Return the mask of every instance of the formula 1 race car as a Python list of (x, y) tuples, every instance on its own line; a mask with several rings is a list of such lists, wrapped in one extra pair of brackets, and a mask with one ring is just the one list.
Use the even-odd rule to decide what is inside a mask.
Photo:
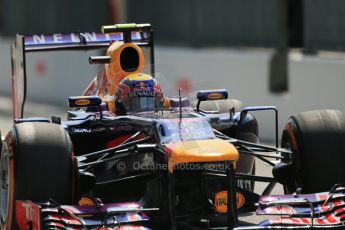
[[(191, 108), (189, 99), (181, 96), (165, 98), (169, 105), (152, 111), (118, 114), (119, 107), (114, 98), (119, 82), (126, 77), (144, 72), (144, 60), (149, 60), (150, 74), (155, 77), (153, 42), (153, 33), (149, 24), (120, 24), (102, 27), (102, 33), (75, 33), (67, 34), (18, 36), (11, 49), (12, 57), (13, 106), (14, 126), (1, 143), (0, 185), (1, 229), (198, 229), (232, 229), (240, 225), (237, 213), (254, 211), (258, 202), (261, 213), (279, 212), (283, 202), (299, 207), (288, 209), (297, 213), (290, 222), (304, 214), (305, 205), (311, 205), (311, 219), (325, 208), (320, 202), (332, 205), (324, 200), (309, 196), (268, 196), (277, 182), (283, 184), (286, 193), (291, 194), (300, 188), (307, 193), (326, 191), (336, 183), (344, 182), (345, 168), (341, 166), (345, 160), (345, 117), (341, 112), (334, 110), (309, 111), (291, 117), (284, 128), (280, 148), (278, 144), (278, 109), (273, 106), (262, 106), (246, 107), (240, 110), (233, 104), (226, 113), (204, 109), (203, 104), (228, 99), (228, 91), (223, 89), (197, 91), (195, 108)], [(90, 49), (107, 49), (107, 56), (89, 56), (89, 63), (105, 65), (87, 88), (84, 95), (68, 97), (69, 108), (66, 121), (54, 115), (51, 120), (44, 118), (28, 118), (23, 115), (26, 93), (26, 54), (30, 52)], [(259, 144), (257, 119), (250, 112), (269, 109), (275, 113), (276, 140), (275, 147)], [(255, 158), (272, 166), (273, 177), (259, 176), (255, 170)], [(254, 182), (269, 182), (262, 195), (254, 193)], [(285, 220), (279, 221), (268, 221), (259, 228), (287, 226)], [(131, 79), (139, 87), (148, 87), (141, 77)], [(344, 194), (338, 188), (336, 197), (343, 200)], [(311, 224), (300, 219), (300, 223)], [(284, 209), (284, 214), (292, 214)]]

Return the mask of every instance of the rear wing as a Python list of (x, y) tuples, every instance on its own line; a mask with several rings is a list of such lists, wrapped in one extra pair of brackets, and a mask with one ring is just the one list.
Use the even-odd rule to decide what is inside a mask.
[(26, 71), (26, 54), (32, 52), (52, 51), (71, 50), (86, 50), (107, 48), (112, 41), (120, 41), (131, 42), (141, 46), (148, 46), (150, 50), (151, 73), (154, 77), (154, 52), (153, 33), (150, 24), (119, 24), (115, 25), (102, 27), (102, 33), (85, 33), (45, 34), (23, 35), (17, 35), (16, 38), (15, 43), (11, 45), (11, 56), (12, 78), (12, 91), (13, 113), (13, 119), (23, 118), (24, 108), (26, 97), (26, 84), (27, 80)]

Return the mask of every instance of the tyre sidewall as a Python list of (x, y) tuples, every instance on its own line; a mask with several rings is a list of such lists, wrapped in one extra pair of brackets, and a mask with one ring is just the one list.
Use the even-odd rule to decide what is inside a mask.
[(17, 229), (16, 222), (16, 216), (15, 204), (16, 200), (30, 200), (36, 202), (48, 201), (51, 198), (62, 204), (71, 204), (73, 200), (74, 183), (73, 156), (72, 144), (66, 131), (59, 125), (48, 123), (21, 123), (14, 126), (11, 132), (7, 135), (6, 140), (7, 149), (11, 157), (10, 164), (11, 183), (10, 188), (10, 206), (8, 212), (7, 223), (2, 223), (2, 229), (11, 229), (11, 224), (13, 229)]

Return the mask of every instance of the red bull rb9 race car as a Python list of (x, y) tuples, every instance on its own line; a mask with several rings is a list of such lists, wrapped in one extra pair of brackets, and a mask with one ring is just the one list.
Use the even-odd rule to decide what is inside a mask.
[[(13, 114), (14, 126), (1, 142), (0, 229), (211, 229), (262, 229), (339, 228), (344, 226), (344, 186), (338, 185), (325, 194), (334, 184), (344, 182), (345, 142), (345, 117), (341, 112), (334, 110), (310, 111), (291, 116), (283, 130), (280, 147), (278, 143), (278, 109), (273, 106), (256, 106), (239, 109), (239, 105), (228, 99), (228, 93), (226, 89), (201, 90), (196, 93), (194, 108), (188, 98), (163, 96), (155, 76), (154, 64), (153, 35), (150, 24), (120, 24), (102, 27), (102, 33), (78, 33), (51, 35), (18, 35), (11, 49), (12, 65)], [(24, 107), (26, 96), (26, 54), (32, 52), (90, 49), (106, 50), (106, 55), (88, 57), (89, 63), (102, 65), (100, 71), (81, 96), (68, 96), (69, 111), (65, 120), (53, 115), (51, 119), (24, 117)], [(259, 125), (252, 113), (260, 110), (271, 111), (275, 114), (276, 140), (275, 146), (260, 144), (258, 136)], [(240, 213), (255, 212), (259, 214), (278, 215), (255, 226), (244, 226), (239, 217)], [(256, 159), (272, 166), (273, 177), (261, 176), (255, 169)], [(227, 101), (227, 108), (222, 111), (209, 110), (209, 104)], [(276, 183), (282, 183), (286, 195), (269, 195)], [(269, 183), (262, 194), (255, 194), (254, 189), (256, 181)], [(301, 188), (303, 193), (324, 192), (315, 194), (301, 195)], [(145, 67), (149, 66), (149, 73), (144, 73)]]

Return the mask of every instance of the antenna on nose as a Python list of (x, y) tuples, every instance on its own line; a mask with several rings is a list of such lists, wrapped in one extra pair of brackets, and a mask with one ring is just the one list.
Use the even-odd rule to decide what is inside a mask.
[(182, 119), (182, 100), (181, 93), (182, 89), (180, 88), (179, 88), (179, 129), (180, 139), (183, 140), (181, 131)]

